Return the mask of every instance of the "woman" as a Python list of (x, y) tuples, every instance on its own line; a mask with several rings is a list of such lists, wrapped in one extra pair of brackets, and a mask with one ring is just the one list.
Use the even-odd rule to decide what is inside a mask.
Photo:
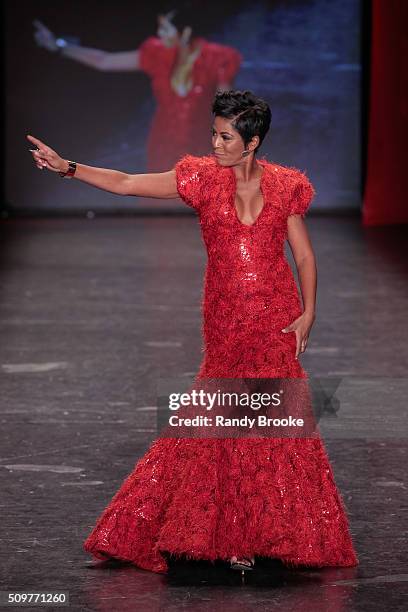
[(236, 49), (197, 37), (192, 37), (192, 29), (187, 25), (181, 33), (172, 23), (173, 12), (166, 15), (158, 15), (158, 36), (148, 37), (137, 50), (112, 52), (80, 46), (58, 38), (38, 20), (33, 21), (36, 28), (34, 36), (38, 45), (52, 52), (60, 51), (61, 55), (101, 71), (143, 71), (150, 77), (153, 91), (157, 104), (147, 142), (147, 172), (159, 172), (171, 168), (183, 153), (202, 155), (209, 153), (208, 124), (211, 119), (210, 106), (216, 90), (229, 90), (242, 61), (242, 56)]
[[(316, 263), (304, 219), (315, 190), (303, 172), (255, 157), (270, 125), (271, 113), (266, 102), (247, 91), (217, 92), (213, 105), (212, 155), (205, 157), (183, 156), (172, 169), (164, 173), (131, 175), (114, 170), (72, 164), (33, 136), (27, 138), (40, 149), (31, 151), (37, 167), (62, 172), (69, 170), (77, 179), (118, 194), (165, 198), (179, 196), (198, 213), (208, 255), (203, 306), (205, 353), (197, 378), (307, 379), (297, 357), (305, 351), (315, 317)], [(256, 555), (280, 559), (285, 565), (328, 566), (357, 566), (343, 501), (337, 489), (321, 438), (244, 438), (234, 439), (158, 438), (136, 465), (98, 521), (83, 547), (99, 559), (119, 558), (156, 572), (166, 572), (166, 556), (213, 560), (229, 559), (233, 569), (253, 569)], [(296, 263), (303, 301), (302, 307), (292, 271), (284, 255), (284, 240), (288, 239)]]

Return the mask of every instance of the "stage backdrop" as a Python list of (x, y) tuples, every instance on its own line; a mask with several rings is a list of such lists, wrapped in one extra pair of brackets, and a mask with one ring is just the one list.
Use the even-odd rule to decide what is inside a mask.
[[(98, 190), (74, 180), (61, 180), (57, 174), (36, 170), (24, 135), (29, 132), (56, 149), (63, 157), (87, 164), (137, 173), (148, 171), (149, 156), (171, 155), (168, 138), (160, 150), (147, 150), (154, 128), (156, 143), (159, 126), (154, 124), (162, 88), (168, 86), (153, 75), (154, 70), (163, 68), (169, 57), (157, 38), (157, 16), (177, 8), (173, 23), (180, 28), (190, 24), (194, 35), (212, 44), (211, 69), (214, 73), (214, 84), (230, 79), (234, 88), (251, 90), (267, 100), (272, 110), (272, 128), (258, 155), (306, 171), (318, 191), (312, 210), (360, 208), (360, 0), (313, 0), (206, 2), (204, 11), (202, 1), (137, 3), (133, 1), (70, 0), (57, 6), (52, 0), (17, 2), (6, 0), (4, 4), (5, 20), (7, 127), (6, 150), (6, 202), (11, 209), (33, 211), (122, 211), (146, 208), (145, 201), (132, 197), (121, 197)], [(66, 37), (84, 47), (113, 52), (140, 50), (141, 60), (135, 70), (117, 71), (94, 68), (46, 49), (34, 38), (36, 19), (58, 36)], [(147, 203), (150, 209), (187, 209), (184, 203), (151, 199)], [(200, 110), (200, 133), (208, 129), (208, 154), (211, 150), (211, 117), (207, 111)], [(182, 135), (185, 98), (181, 95), (178, 110), (171, 109), (171, 121), (179, 121)], [(186, 152), (194, 152), (198, 137), (192, 136)]]

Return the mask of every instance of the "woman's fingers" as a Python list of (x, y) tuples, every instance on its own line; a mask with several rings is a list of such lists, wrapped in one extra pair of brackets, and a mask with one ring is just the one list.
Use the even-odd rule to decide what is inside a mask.
[(41, 154), (39, 150), (29, 149), (32, 154), (32, 156), (37, 167), (38, 168), (42, 170), (45, 167), (47, 167), (47, 159), (42, 155)]
[(36, 19), (33, 22), (33, 24), (37, 29), (35, 33), (33, 34), (38, 36), (40, 40), (46, 37), (52, 36), (52, 33), (40, 20)]
[(46, 153), (43, 151), (39, 149), (30, 149), (30, 150), (36, 158), (40, 158), (45, 157)]
[(37, 146), (37, 150), (30, 150), (38, 156), (40, 156), (44, 158), (48, 158), (52, 159), (52, 155), (56, 153), (41, 141), (38, 139), (30, 135), (27, 135), (27, 139), (31, 142)]
[(47, 27), (41, 21), (37, 19), (34, 19), (32, 23), (36, 28), (41, 29), (45, 31), (49, 31)]
[(29, 150), (31, 151), (34, 158), (36, 162), (46, 161), (44, 159), (44, 156), (37, 150)]
[(31, 153), (37, 168), (41, 169), (46, 168), (51, 171), (55, 172), (59, 172), (63, 166), (62, 165), (63, 160), (54, 150), (47, 146), (38, 139), (30, 135), (27, 135), (27, 138), (39, 147), (36, 149), (28, 149)]
[(190, 39), (192, 33), (192, 29), (190, 26), (186, 26), (183, 30), (180, 41), (182, 46), (187, 46)]
[(297, 359), (300, 352), (301, 340), (300, 335), (300, 331), (299, 333), (296, 329), (296, 347), (295, 358)]
[(297, 330), (296, 331), (296, 352), (295, 357), (298, 358), (298, 355), (305, 352), (307, 345), (308, 338), (305, 336), (301, 337), (301, 332)]
[(38, 20), (34, 20), (33, 23), (36, 29), (34, 32), (34, 36), (35, 40), (39, 46), (44, 48), (50, 51), (56, 51), (55, 36), (43, 23)]
[(46, 168), (46, 163), (45, 161), (38, 158), (33, 153), (33, 156), (36, 167), (42, 170), (45, 166)]
[(298, 328), (298, 324), (297, 320), (281, 330), (284, 333), (295, 332), (296, 338), (296, 347), (295, 358), (297, 359), (300, 353), (305, 352), (307, 346), (308, 338), (308, 331), (302, 331), (302, 327)]
[(38, 148), (43, 147), (45, 148), (46, 146), (43, 142), (29, 134), (26, 135), (26, 136), (28, 140), (37, 146)]
[(178, 32), (177, 28), (171, 23), (171, 20), (174, 15), (174, 10), (164, 15), (158, 15), (159, 28), (158, 29), (158, 35), (163, 38), (171, 38), (176, 36)]
[(305, 337), (301, 340), (300, 345), (300, 353), (304, 353), (306, 349), (307, 345), (308, 338), (306, 337)]
[(37, 167), (42, 169), (42, 168), (46, 166), (47, 164), (46, 160), (40, 159), (35, 156), (34, 155), (34, 160), (36, 164)]

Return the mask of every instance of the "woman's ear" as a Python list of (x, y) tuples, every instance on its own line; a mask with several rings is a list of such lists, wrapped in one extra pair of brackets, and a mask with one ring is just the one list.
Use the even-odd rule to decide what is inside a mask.
[(259, 136), (255, 135), (251, 140), (248, 146), (251, 151), (254, 151), (259, 145), (260, 141)]

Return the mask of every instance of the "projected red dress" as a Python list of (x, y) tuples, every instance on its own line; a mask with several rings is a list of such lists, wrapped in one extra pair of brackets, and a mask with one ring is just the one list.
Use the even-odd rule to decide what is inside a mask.
[[(155, 440), (104, 511), (84, 544), (85, 550), (102, 559), (110, 556), (130, 561), (139, 567), (157, 572), (166, 572), (166, 554), (212, 560), (255, 555), (281, 559), (287, 566), (354, 566), (358, 564), (351, 537), (344, 503), (336, 486), (331, 466), (322, 441), (318, 438), (228, 438), (224, 439), (160, 438)], [(239, 221), (234, 204), (236, 183), (234, 169), (220, 166), (213, 156), (198, 158), (187, 154), (176, 165), (178, 191), (182, 199), (197, 211), (208, 256), (203, 303), (204, 358), (197, 377), (309, 378), (295, 357), (296, 334), (280, 332), (302, 313), (298, 289), (284, 250), (288, 214), (306, 214), (315, 189), (303, 172), (262, 159), (257, 162), (264, 168), (260, 183), (265, 205), (253, 225), (245, 225)]]
[(156, 107), (147, 142), (147, 172), (158, 172), (170, 170), (180, 157), (188, 152), (194, 155), (206, 155), (210, 152), (212, 119), (211, 106), (217, 86), (221, 83), (230, 83), (239, 69), (242, 59), (241, 54), (232, 47), (210, 42), (202, 38), (195, 38), (193, 48), (200, 47), (200, 53), (194, 63), (191, 74), (193, 83), (192, 89), (184, 96), (179, 95), (171, 86), (171, 75), (177, 59), (177, 46), (166, 47), (159, 37), (149, 37), (139, 48), (140, 68), (150, 76), (152, 88), (156, 101)]

